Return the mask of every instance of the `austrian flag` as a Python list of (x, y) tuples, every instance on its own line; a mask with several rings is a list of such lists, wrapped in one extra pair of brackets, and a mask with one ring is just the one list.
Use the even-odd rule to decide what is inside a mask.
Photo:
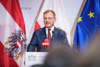
[(23, 67), (24, 65), (24, 56), (23, 56), (26, 49), (26, 34), (24, 21), (21, 10), (19, 2), (19, 0), (0, 0), (0, 19), (1, 17), (0, 22), (0, 33), (1, 31), (0, 36), (0, 59), (2, 62), (0, 63), (0, 67)]
[(17, 48), (20, 48), (18, 47), (22, 45), (22, 42), (19, 40), (15, 45)]

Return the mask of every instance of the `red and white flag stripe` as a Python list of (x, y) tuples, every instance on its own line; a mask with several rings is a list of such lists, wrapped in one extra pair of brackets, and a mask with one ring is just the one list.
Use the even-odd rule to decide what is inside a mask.
[(19, 40), (15, 45), (18, 49), (22, 44), (23, 43)]
[(7, 38), (8, 40), (8, 36), (9, 38), (14, 31), (19, 29), (23, 31), (26, 36), (25, 26), (24, 21), (21, 10), (19, 2), (19, 0), (0, 0), (0, 19), (1, 17), (0, 22), (0, 33), (1, 31), (0, 38), (0, 60), (3, 62), (0, 63), (0, 67), (19, 67), (20, 66), (21, 67), (23, 64), (23, 58), (22, 57), (17, 60), (14, 59), (10, 56), (6, 54), (8, 53), (5, 53), (4, 48), (4, 43), (8, 41)]
[(36, 30), (41, 28), (37, 20), (35, 24), (35, 29), (33, 30)]

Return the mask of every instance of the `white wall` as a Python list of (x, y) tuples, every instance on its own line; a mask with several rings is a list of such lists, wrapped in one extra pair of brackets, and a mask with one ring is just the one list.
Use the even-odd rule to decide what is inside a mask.
[(68, 16), (68, 20), (70, 24), (70, 30), (72, 28), (73, 24), (74, 23), (80, 8), (83, 1), (84, 0), (63, 0), (64, 7), (67, 15)]

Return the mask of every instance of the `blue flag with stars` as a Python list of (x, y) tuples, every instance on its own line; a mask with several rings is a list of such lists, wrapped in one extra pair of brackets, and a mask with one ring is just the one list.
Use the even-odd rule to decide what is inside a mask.
[(84, 52), (87, 48), (89, 45), (88, 43), (91, 36), (92, 38), (93, 34), (96, 34), (99, 29), (100, 31), (100, 0), (87, 0), (87, 1), (79, 18), (77, 24), (75, 32), (74, 39), (73, 48), (76, 50), (80, 50), (78, 51)]

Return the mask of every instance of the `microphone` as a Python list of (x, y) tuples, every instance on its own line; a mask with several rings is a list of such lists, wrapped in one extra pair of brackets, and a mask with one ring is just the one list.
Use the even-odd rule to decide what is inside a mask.
[(55, 31), (52, 31), (52, 35), (54, 32)]
[(46, 38), (42, 44), (42, 48), (46, 53), (49, 49), (49, 40), (47, 39)]

